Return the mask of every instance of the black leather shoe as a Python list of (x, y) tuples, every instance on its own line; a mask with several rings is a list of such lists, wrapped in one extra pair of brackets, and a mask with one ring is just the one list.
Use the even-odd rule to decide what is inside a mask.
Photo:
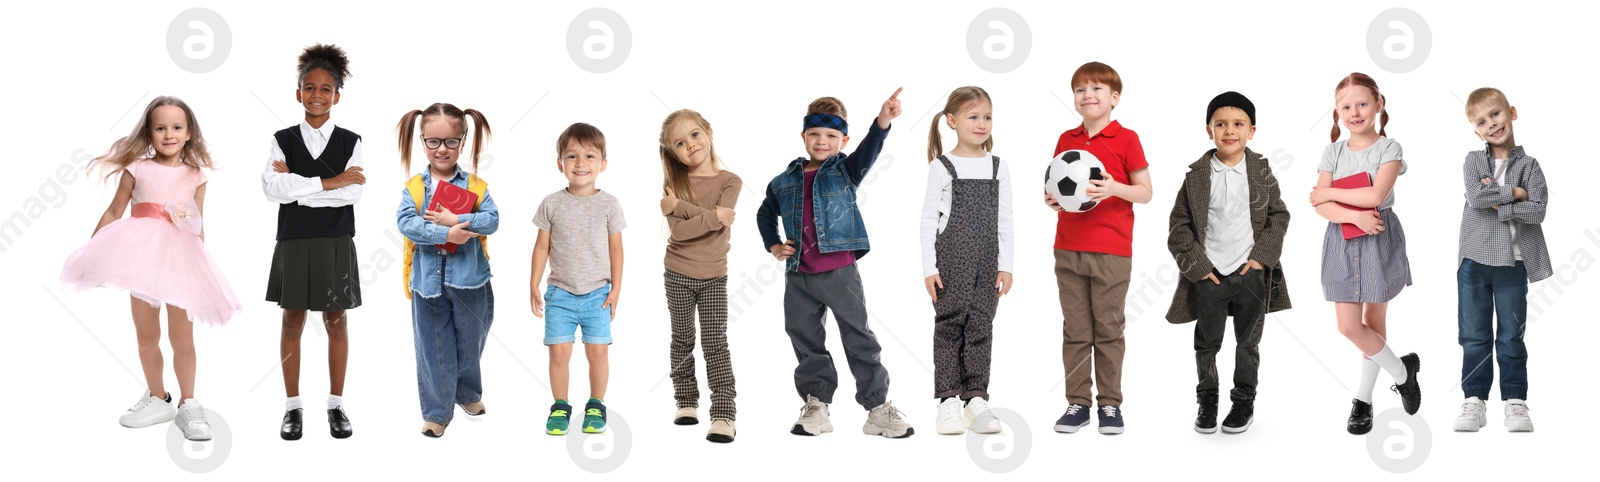
[(1420, 372), (1420, 359), (1417, 354), (1411, 353), (1401, 357), (1407, 374), (1407, 382), (1393, 385), (1391, 389), (1401, 396), (1404, 408), (1407, 413), (1414, 415), (1420, 407), (1421, 395), (1418, 373)]
[(1357, 435), (1367, 434), (1372, 429), (1373, 415), (1373, 409), (1371, 405), (1358, 399), (1353, 399), (1353, 406), (1348, 419), (1347, 426), (1349, 433)]
[(350, 437), (353, 433), (353, 429), (341, 406), (336, 408), (328, 409), (328, 421), (331, 435), (337, 439), (342, 439)]
[(283, 417), (282, 422), (280, 435), (283, 440), (299, 440), (302, 436), (302, 409), (297, 408), (295, 409), (286, 411)]

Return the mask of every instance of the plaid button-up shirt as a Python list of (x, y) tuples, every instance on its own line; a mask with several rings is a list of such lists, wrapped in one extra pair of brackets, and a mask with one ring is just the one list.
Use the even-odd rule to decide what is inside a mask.
[[(1521, 146), (1512, 147), (1506, 162), (1504, 183), (1496, 181), (1495, 161), (1487, 144), (1483, 150), (1469, 152), (1465, 159), (1463, 176), (1465, 199), (1460, 231), (1458, 264), (1464, 259), (1491, 266), (1514, 266), (1512, 225), (1516, 228), (1515, 242), (1524, 263), (1529, 281), (1535, 282), (1552, 276), (1552, 265), (1541, 225), (1546, 213), (1548, 192), (1545, 177), (1536, 159), (1527, 155)], [(1513, 201), (1513, 190), (1517, 186), (1527, 191), (1527, 201)], [(1487, 185), (1481, 181), (1486, 178), (1491, 179)]]

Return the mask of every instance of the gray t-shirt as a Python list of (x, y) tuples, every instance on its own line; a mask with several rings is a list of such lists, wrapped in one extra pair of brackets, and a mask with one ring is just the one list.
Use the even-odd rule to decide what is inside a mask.
[[(1330, 172), (1334, 181), (1361, 172), (1368, 173), (1374, 182), (1381, 164), (1393, 161), (1401, 162), (1399, 174), (1404, 174), (1407, 170), (1401, 146), (1398, 142), (1386, 137), (1380, 137), (1375, 144), (1359, 151), (1351, 150), (1348, 145), (1348, 140), (1330, 144), (1326, 149), (1318, 166), (1319, 171)], [(1378, 209), (1390, 209), (1394, 203), (1394, 191), (1393, 188)]]
[(622, 208), (615, 197), (603, 191), (590, 196), (576, 196), (563, 189), (547, 196), (541, 203), (533, 220), (536, 227), (549, 233), (550, 243), (548, 283), (576, 295), (583, 295), (602, 287), (611, 280), (608, 235), (621, 232), (626, 226)]

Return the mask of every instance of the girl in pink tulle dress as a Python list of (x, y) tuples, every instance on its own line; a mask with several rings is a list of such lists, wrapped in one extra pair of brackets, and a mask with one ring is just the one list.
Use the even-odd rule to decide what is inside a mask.
[[(162, 96), (151, 102), (133, 133), (115, 143), (109, 152), (93, 161), (89, 169), (104, 172), (106, 179), (121, 173), (116, 195), (98, 223), (91, 239), (68, 257), (60, 276), (64, 288), (80, 290), (103, 287), (129, 291), (141, 362), (149, 389), (121, 418), (121, 425), (138, 428), (173, 420), (190, 440), (210, 440), (211, 429), (198, 402), (192, 398), (196, 360), (192, 334), (193, 322), (222, 325), (241, 309), (241, 304), (204, 245), (201, 215), (207, 179), (201, 169), (213, 166), (192, 111), (179, 99)], [(169, 335), (182, 403), (175, 411), (163, 386), (163, 362), (160, 347), (160, 305), (167, 305)]]

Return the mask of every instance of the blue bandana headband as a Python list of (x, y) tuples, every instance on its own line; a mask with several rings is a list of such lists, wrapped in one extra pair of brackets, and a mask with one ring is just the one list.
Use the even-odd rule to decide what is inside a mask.
[(822, 113), (814, 113), (805, 115), (803, 131), (812, 128), (820, 127), (838, 130), (841, 134), (848, 135), (848, 124), (844, 119), (830, 114)]

